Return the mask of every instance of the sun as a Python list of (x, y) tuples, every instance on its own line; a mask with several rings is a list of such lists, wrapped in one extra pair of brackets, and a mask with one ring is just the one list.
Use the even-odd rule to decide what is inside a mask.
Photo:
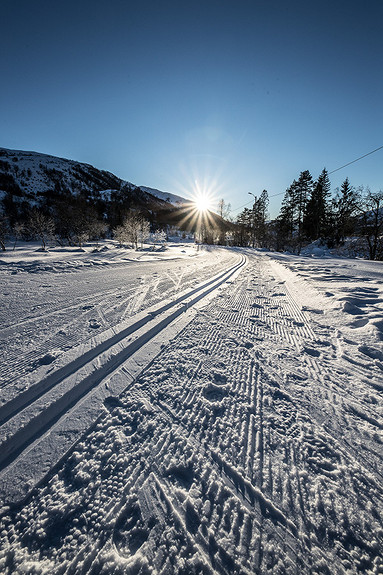
[(197, 195), (194, 197), (193, 202), (195, 206), (198, 211), (204, 213), (210, 210), (211, 210), (211, 198), (206, 194), (201, 193)]

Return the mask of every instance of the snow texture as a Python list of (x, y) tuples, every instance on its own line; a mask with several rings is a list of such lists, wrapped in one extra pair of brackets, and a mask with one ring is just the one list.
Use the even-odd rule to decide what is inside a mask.
[(185, 204), (189, 204), (192, 202), (180, 196), (170, 193), (161, 191), (157, 189), (144, 186), (139, 186), (141, 190), (148, 193), (162, 200), (164, 200), (176, 206)]
[(26, 202), (31, 206), (38, 205), (42, 195), (50, 191), (54, 190), (76, 195), (80, 193), (95, 200), (110, 201), (111, 197), (116, 190), (121, 191), (138, 190), (140, 198), (144, 203), (156, 201), (161, 206), (167, 201), (175, 205), (191, 203), (182, 197), (155, 189), (144, 187), (139, 188), (130, 182), (122, 180), (110, 172), (99, 170), (88, 164), (35, 152), (8, 149), (0, 147), (0, 188), (2, 184), (1, 176), (5, 176), (6, 188), (0, 190), (0, 200), (4, 199), (7, 190), (11, 184), (13, 202)]
[(355, 574), (383, 574), (383, 521), (382, 516), (383, 272), (382, 263), (326, 257), (323, 253), (300, 257), (245, 249), (197, 249), (189, 245), (174, 246), (151, 259), (147, 252), (123, 252), (110, 244), (102, 251), (32, 253), (25, 249), (6, 254), (0, 264), (4, 306), (1, 310), (2, 392), (0, 419), (1, 573), (72, 574)]

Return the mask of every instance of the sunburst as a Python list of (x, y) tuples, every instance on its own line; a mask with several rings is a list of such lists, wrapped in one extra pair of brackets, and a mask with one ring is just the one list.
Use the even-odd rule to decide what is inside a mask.
[(212, 203), (212, 199), (208, 193), (198, 193), (193, 197), (192, 201), (198, 211), (203, 213), (209, 211), (213, 209)]

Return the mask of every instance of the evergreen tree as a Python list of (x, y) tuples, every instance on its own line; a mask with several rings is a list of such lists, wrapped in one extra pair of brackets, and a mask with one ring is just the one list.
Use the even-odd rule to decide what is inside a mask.
[(313, 181), (310, 172), (307, 170), (300, 173), (298, 180), (294, 180), (290, 186), (286, 191), (282, 204), (280, 214), (277, 220), (277, 249), (289, 247), (290, 248), (296, 250), (300, 253), (304, 237), (304, 219), (306, 212), (308, 201), (312, 194), (313, 186)]
[(304, 230), (303, 223), (308, 201), (312, 193), (313, 187), (313, 180), (310, 171), (306, 170), (301, 173), (294, 189), (294, 196), (293, 200), (294, 208), (294, 222), (296, 234), (296, 243), (298, 254), (300, 253), (304, 237)]
[(312, 189), (311, 196), (307, 203), (304, 216), (304, 225), (303, 225), (305, 236), (310, 240), (314, 240), (326, 237), (329, 231), (330, 219), (330, 207), (329, 203), (330, 191), (330, 182), (327, 170), (324, 168)]
[(254, 243), (261, 247), (266, 247), (267, 241), (267, 230), (268, 208), (269, 201), (268, 194), (267, 190), (263, 190), (259, 198), (256, 198), (253, 207), (253, 219), (252, 223), (253, 225), (253, 229)]
[(334, 232), (335, 240), (337, 244), (343, 243), (346, 236), (352, 234), (355, 230), (355, 217), (358, 211), (360, 196), (356, 190), (351, 186), (347, 177), (339, 190), (337, 188), (337, 193), (333, 203), (334, 227)]
[(293, 204), (294, 188), (296, 185), (296, 180), (294, 180), (290, 187), (286, 191), (282, 203), (280, 213), (277, 219), (276, 244), (277, 250), (284, 249), (292, 243), (294, 228), (294, 211)]
[(237, 227), (235, 232), (234, 241), (236, 245), (243, 246), (248, 246), (251, 236), (252, 210), (245, 208), (238, 216), (236, 221)]

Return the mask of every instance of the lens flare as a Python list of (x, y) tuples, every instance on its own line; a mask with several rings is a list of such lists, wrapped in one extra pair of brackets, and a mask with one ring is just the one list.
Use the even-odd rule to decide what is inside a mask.
[(196, 209), (200, 212), (206, 212), (212, 209), (212, 204), (211, 199), (208, 194), (202, 194), (203, 193), (196, 195), (194, 199), (193, 197), (193, 202), (195, 205)]
[(186, 165), (182, 166), (183, 178), (183, 182), (175, 182), (175, 187), (179, 195), (188, 198), (188, 202), (181, 205), (178, 209), (179, 220), (178, 225), (181, 229), (192, 231), (195, 235), (196, 240), (203, 243), (212, 231), (217, 229), (216, 215), (220, 194), (223, 187), (219, 172), (216, 173), (206, 165), (205, 169), (195, 165)]

